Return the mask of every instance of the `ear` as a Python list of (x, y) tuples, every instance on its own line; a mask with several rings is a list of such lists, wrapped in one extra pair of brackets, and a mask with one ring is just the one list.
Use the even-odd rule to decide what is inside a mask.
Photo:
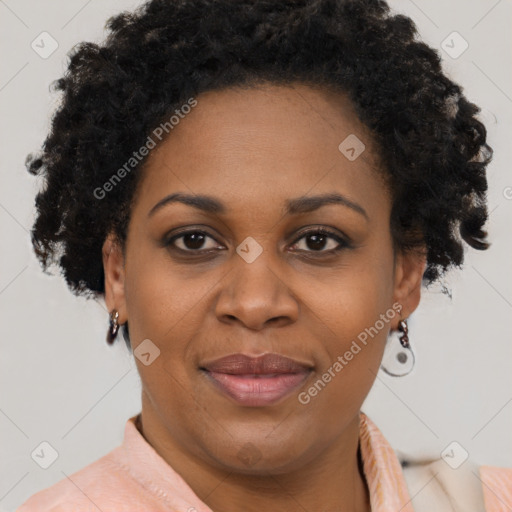
[(108, 234), (102, 248), (102, 255), (105, 280), (105, 301), (108, 311), (117, 310), (119, 314), (119, 324), (123, 324), (127, 321), (125, 291), (125, 264), (122, 249), (112, 234)]
[(392, 328), (397, 329), (399, 321), (406, 318), (413, 313), (419, 304), (421, 296), (421, 291), (422, 279), (426, 266), (426, 251), (424, 247), (422, 251), (409, 251), (405, 252), (398, 250), (395, 261), (394, 284), (394, 302), (398, 302), (402, 307), (400, 314), (400, 318), (397, 318), (396, 323)]

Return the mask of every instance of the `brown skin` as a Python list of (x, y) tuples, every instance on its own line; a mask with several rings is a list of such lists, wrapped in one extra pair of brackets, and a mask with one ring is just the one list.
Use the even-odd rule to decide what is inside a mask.
[[(389, 223), (392, 200), (376, 168), (378, 160), (368, 131), (358, 119), (349, 101), (341, 94), (298, 84), (291, 87), (269, 85), (251, 89), (230, 89), (200, 94), (197, 105), (149, 156), (133, 206), (124, 255), (111, 235), (104, 243), (105, 298), (109, 311), (117, 309), (120, 323), (128, 321), (133, 350), (146, 338), (159, 347), (161, 354), (149, 367), (136, 360), (142, 383), (142, 433), (149, 443), (186, 481), (197, 495), (216, 512), (287, 511), (305, 510), (359, 512), (370, 510), (367, 486), (357, 460), (359, 410), (374, 382), (390, 328), (397, 329), (399, 320), (407, 317), (418, 307), (425, 257), (393, 251)], [(254, 355), (274, 352), (314, 365), (314, 371), (300, 389), (267, 407), (242, 407), (214, 389), (199, 369), (200, 363), (238, 352)], [(360, 332), (374, 324), (397, 301), (404, 308), (305, 406), (298, 401), (297, 393), (308, 389), (350, 346)], [(287, 199), (334, 192), (342, 194), (365, 209), (368, 219), (347, 206), (332, 204), (308, 213), (283, 215)], [(180, 203), (167, 205), (148, 218), (148, 213), (158, 201), (173, 192), (213, 195), (227, 206), (226, 214), (210, 214)], [(203, 252), (203, 256), (182, 256), (159, 243), (177, 232), (179, 227), (207, 231), (203, 244), (181, 237), (173, 245), (184, 250)], [(328, 236), (323, 245), (302, 234), (303, 229), (323, 226), (350, 240), (353, 246), (330, 256), (325, 253), (341, 244)], [(367, 145), (363, 154), (351, 163), (337, 147), (352, 132)], [(254, 262), (248, 264), (235, 250), (250, 235), (264, 250)], [(260, 459), (252, 465), (245, 464), (239, 453), (246, 443)]]

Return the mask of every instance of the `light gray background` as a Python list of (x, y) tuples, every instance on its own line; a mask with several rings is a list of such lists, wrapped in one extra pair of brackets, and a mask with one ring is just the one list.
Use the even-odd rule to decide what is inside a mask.
[[(140, 410), (140, 383), (135, 366), (122, 341), (110, 349), (106, 344), (107, 312), (103, 303), (73, 297), (60, 277), (44, 276), (28, 242), (33, 218), (33, 200), (40, 182), (24, 170), (24, 158), (43, 143), (58, 96), (49, 92), (49, 84), (64, 73), (68, 49), (81, 40), (102, 40), (105, 19), (121, 10), (134, 8), (140, 2), (124, 0), (58, 0), (52, 1), (0, 0), (0, 29), (2, 64), (0, 69), (1, 149), (0, 225), (1, 229), (0, 280), (1, 399), (0, 404), (0, 509), (10, 511), (35, 492), (67, 476), (104, 455), (121, 442), (126, 419)], [(492, 247), (487, 253), (468, 249), (464, 270), (454, 270), (447, 281), (453, 297), (451, 301), (436, 288), (424, 293), (421, 305), (410, 321), (410, 338), (418, 360), (413, 374), (399, 379), (380, 373), (363, 409), (377, 424), (395, 449), (419, 456), (436, 456), (455, 439), (481, 464), (512, 467), (512, 342), (511, 338), (512, 286), (512, 183), (510, 134), (512, 110), (510, 0), (392, 0), (390, 6), (413, 17), (425, 42), (439, 49), (449, 76), (462, 84), (469, 99), (480, 105), (495, 157), (488, 170), (491, 219), (488, 225)], [(44, 440), (58, 450), (59, 458), (45, 471), (32, 460), (31, 453)], [(469, 48), (456, 60), (447, 55), (440, 44), (455, 30), (469, 42)], [(43, 30), (49, 32), (60, 47), (44, 60), (30, 46)]]

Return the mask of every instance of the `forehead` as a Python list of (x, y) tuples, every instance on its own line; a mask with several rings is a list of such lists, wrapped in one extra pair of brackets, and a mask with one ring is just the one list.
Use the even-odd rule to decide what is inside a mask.
[(377, 200), (383, 193), (382, 181), (377, 171), (378, 159), (369, 130), (359, 120), (351, 103), (344, 94), (301, 84), (287, 86), (267, 85), (250, 88), (231, 88), (203, 93), (196, 98), (197, 104), (179, 117), (179, 121), (150, 154), (143, 169), (143, 178), (139, 186), (138, 200), (145, 203), (146, 208), (166, 194), (177, 191), (223, 197), (226, 203), (255, 207), (272, 202), (282, 204), (286, 197), (297, 197), (312, 193), (336, 191), (355, 196)]

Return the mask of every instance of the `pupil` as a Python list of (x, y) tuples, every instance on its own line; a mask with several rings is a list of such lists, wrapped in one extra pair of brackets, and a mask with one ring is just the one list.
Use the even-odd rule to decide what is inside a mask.
[(315, 234), (311, 235), (308, 235), (308, 237), (309, 241), (313, 240), (313, 245), (312, 247), (310, 243), (308, 243), (308, 248), (318, 249), (322, 249), (325, 245), (325, 235), (319, 234)]
[(199, 233), (192, 233), (190, 234), (186, 234), (184, 237), (184, 243), (187, 248), (192, 249), (198, 249), (203, 245), (204, 241), (204, 235)]

